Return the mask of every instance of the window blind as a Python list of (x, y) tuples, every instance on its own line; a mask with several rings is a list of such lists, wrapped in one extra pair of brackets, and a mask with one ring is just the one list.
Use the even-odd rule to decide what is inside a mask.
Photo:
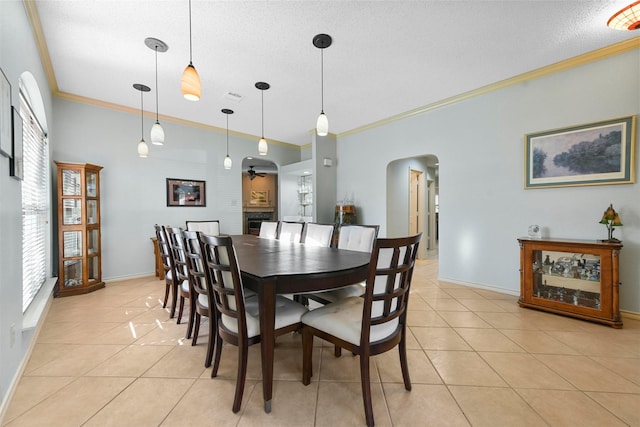
[(23, 289), (23, 313), (27, 309), (46, 279), (46, 229), (48, 221), (50, 207), (48, 186), (49, 166), (47, 139), (45, 134), (21, 91), (20, 96), (20, 111), (23, 121), (23, 150), (24, 162), (22, 188), (22, 229)]

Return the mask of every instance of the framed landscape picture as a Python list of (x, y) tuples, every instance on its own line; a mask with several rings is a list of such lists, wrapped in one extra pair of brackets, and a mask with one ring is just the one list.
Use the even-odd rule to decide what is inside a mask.
[(525, 189), (535, 188), (614, 184), (629, 184), (635, 182), (635, 115), (588, 124), (530, 134), (525, 136)]
[(206, 207), (206, 194), (205, 181), (176, 179), (170, 178), (166, 178), (167, 206), (177, 206)]

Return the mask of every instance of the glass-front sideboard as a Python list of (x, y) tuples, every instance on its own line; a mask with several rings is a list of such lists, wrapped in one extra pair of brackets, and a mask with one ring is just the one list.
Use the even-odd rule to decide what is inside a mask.
[(574, 240), (519, 238), (521, 287), (519, 306), (532, 308), (606, 324), (616, 328), (622, 328), (622, 323), (619, 310), (619, 254), (623, 244), (619, 242)]

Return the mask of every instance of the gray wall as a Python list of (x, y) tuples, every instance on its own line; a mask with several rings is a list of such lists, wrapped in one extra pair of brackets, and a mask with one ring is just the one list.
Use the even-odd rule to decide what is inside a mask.
[[(617, 238), (622, 238), (620, 308), (640, 313), (640, 211), (640, 184), (593, 186), (523, 190), (524, 134), (624, 116), (637, 115), (640, 111), (640, 50), (634, 50), (585, 65), (509, 87), (438, 109), (340, 138), (338, 142), (338, 194), (354, 193), (358, 209), (358, 222), (381, 224), (380, 236), (386, 235), (387, 213), (386, 166), (395, 160), (431, 154), (439, 158), (440, 206), (439, 273), (441, 279), (481, 287), (492, 287), (515, 294), (519, 292), (519, 248), (516, 239), (527, 234), (528, 224), (542, 224), (547, 236), (559, 238), (606, 239), (606, 228), (597, 222), (610, 202), (621, 215), (624, 225), (616, 230)], [(365, 152), (380, 154), (362, 159)], [(634, 166), (638, 170), (638, 155)]]

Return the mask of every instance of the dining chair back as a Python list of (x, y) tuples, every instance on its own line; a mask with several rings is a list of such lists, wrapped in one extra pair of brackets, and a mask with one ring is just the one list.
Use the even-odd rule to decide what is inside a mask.
[[(215, 353), (211, 377), (216, 377), (220, 362), (223, 341), (239, 347), (239, 355), (235, 394), (232, 409), (235, 414), (240, 410), (246, 377), (248, 354), (248, 346), (260, 342), (260, 328), (258, 300), (256, 296), (245, 298), (240, 271), (232, 238), (228, 236), (210, 236), (200, 233), (199, 237), (206, 273), (207, 287), (211, 293), (210, 299), (214, 304), (214, 313), (217, 330), (215, 337)], [(306, 311), (305, 307), (293, 301), (278, 295), (275, 302), (276, 309), (275, 318), (275, 336), (298, 330), (301, 326), (300, 319)]]
[(365, 252), (371, 252), (380, 227), (377, 225), (344, 225), (340, 227), (338, 239), (338, 248)]
[(407, 309), (414, 266), (421, 235), (421, 233), (410, 237), (377, 239), (373, 247), (364, 297), (350, 297), (309, 312), (302, 317), (303, 353), (303, 384), (309, 385), (312, 374), (313, 337), (316, 336), (348, 350), (360, 357), (361, 383), (366, 422), (369, 427), (374, 425), (370, 383), (370, 357), (388, 351), (397, 346), (405, 389), (411, 391), (411, 385), (407, 361), (406, 346), (406, 331)]
[(198, 235), (201, 232), (183, 230), (182, 234), (187, 261), (190, 285), (193, 292), (190, 302), (191, 309), (194, 314), (192, 340), (191, 346), (196, 346), (202, 317), (209, 318), (209, 337), (205, 362), (205, 367), (210, 367), (212, 360), (215, 341), (216, 328), (214, 318), (211, 314), (210, 307), (214, 306), (209, 298), (211, 294), (208, 289), (205, 266), (202, 257), (200, 243)]
[(305, 223), (302, 234), (301, 243), (311, 246), (331, 247), (335, 226), (330, 224)]
[(278, 235), (278, 240), (285, 241), (295, 243), (300, 243), (304, 222), (290, 222), (282, 221), (279, 226)]
[[(345, 225), (340, 228), (338, 240), (338, 249), (343, 249), (364, 252), (371, 252), (378, 233), (379, 225)], [(361, 282), (339, 288), (321, 292), (305, 295), (306, 298), (313, 300), (321, 304), (325, 304), (354, 296), (360, 296), (364, 294), (365, 288), (365, 283)], [(335, 355), (339, 356), (341, 353), (340, 347), (336, 346)]]
[(171, 299), (170, 318), (174, 318), (177, 299), (177, 290), (178, 282), (172, 253), (167, 235), (165, 226), (161, 226), (156, 224), (154, 226), (161, 260), (164, 271), (165, 283), (165, 294), (163, 302), (163, 308), (166, 308), (169, 301), (169, 297), (171, 294)]
[[(182, 229), (177, 227), (165, 227), (174, 263), (177, 283), (177, 291), (178, 299), (177, 303), (178, 307), (177, 324), (180, 324), (184, 311), (185, 300), (190, 300), (192, 292), (190, 288), (189, 273), (187, 264), (187, 260), (182, 233)], [(186, 338), (190, 338), (193, 325), (193, 312), (190, 311), (189, 315)]]
[(259, 237), (264, 238), (272, 239), (276, 239), (278, 230), (279, 222), (277, 221), (262, 221), (260, 227)]
[(220, 234), (220, 225), (219, 220), (187, 220), (186, 223), (186, 229), (190, 231), (199, 231), (205, 234), (212, 235), (216, 236)]

